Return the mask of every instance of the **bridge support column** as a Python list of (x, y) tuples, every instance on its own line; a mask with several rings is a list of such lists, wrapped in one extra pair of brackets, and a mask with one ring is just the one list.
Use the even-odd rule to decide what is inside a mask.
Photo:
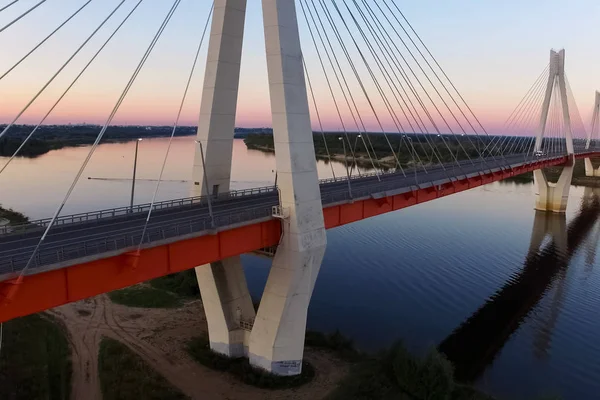
[(564, 70), (565, 64), (565, 53), (563, 49), (558, 52), (552, 50), (550, 56), (549, 76), (546, 89), (535, 146), (536, 151), (542, 150), (543, 140), (546, 129), (550, 103), (556, 87), (560, 93), (560, 101), (562, 108), (565, 132), (566, 148), (566, 152), (569, 159), (563, 170), (557, 183), (555, 184), (549, 182), (543, 170), (538, 170), (534, 171), (534, 181), (536, 193), (536, 202), (535, 209), (542, 211), (550, 211), (558, 213), (563, 213), (566, 211), (573, 172), (574, 160), (574, 148)]
[(566, 212), (573, 172), (573, 165), (565, 166), (557, 183), (553, 183), (549, 182), (543, 169), (534, 171), (534, 179), (536, 199), (535, 209), (541, 211), (549, 211), (557, 213), (562, 213)]
[(590, 158), (586, 158), (584, 159), (585, 167), (585, 171), (586, 177), (600, 177), (600, 167), (596, 168), (594, 168)]
[[(592, 121), (592, 125), (588, 135), (586, 146), (586, 150), (596, 149), (597, 142), (600, 138), (600, 92), (596, 91), (594, 107)], [(585, 172), (587, 177), (600, 177), (600, 167), (594, 168), (590, 158), (587, 158), (584, 160), (585, 164)]]
[[(205, 160), (196, 144), (193, 172), (193, 195), (214, 195), (229, 191), (236, 112), (246, 7), (246, 0), (216, 0), (214, 6), (197, 137), (203, 147)], [(214, 351), (232, 357), (242, 357), (247, 353), (249, 333), (241, 328), (243, 321), (253, 321), (255, 314), (241, 262), (240, 257), (232, 257), (217, 263), (204, 265), (196, 268), (196, 274), (206, 315), (211, 346)]]
[(301, 373), (307, 312), (314, 286), (326, 248), (326, 239), (312, 134), (295, 5), (293, 0), (262, 0), (276, 160), (280, 193), (280, 209), (278, 213), (282, 218), (283, 236), (276, 252), (250, 338), (249, 357), (251, 364), (279, 375), (295, 375)]
[(250, 326), (255, 317), (255, 311), (248, 289), (244, 271), (239, 257), (232, 257), (219, 262), (195, 268), (200, 289), (203, 305), (208, 325), (210, 346), (213, 351), (234, 358), (242, 357), (247, 355), (250, 334), (249, 330), (244, 328), (246, 324)]

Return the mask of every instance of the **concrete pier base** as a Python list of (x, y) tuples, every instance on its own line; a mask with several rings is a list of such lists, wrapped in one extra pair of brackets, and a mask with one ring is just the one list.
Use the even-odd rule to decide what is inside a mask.
[(586, 158), (584, 159), (585, 165), (585, 173), (587, 177), (600, 177), (600, 167), (596, 168), (594, 168), (590, 158)]
[(557, 213), (565, 213), (568, 204), (569, 192), (573, 174), (573, 165), (565, 166), (561, 174), (557, 183), (553, 183), (549, 182), (543, 170), (538, 170), (534, 171), (534, 185), (536, 198), (535, 209), (541, 211), (549, 211)]
[(196, 273), (208, 326), (210, 345), (212, 350), (226, 356), (236, 358), (246, 356), (248, 352), (251, 325), (255, 317), (255, 311), (248, 289), (243, 268), (239, 257), (232, 257), (217, 263), (204, 265), (196, 268)]

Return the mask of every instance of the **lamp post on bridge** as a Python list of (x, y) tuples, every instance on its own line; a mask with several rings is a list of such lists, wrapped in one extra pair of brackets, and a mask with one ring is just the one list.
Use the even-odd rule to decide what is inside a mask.
[[(357, 174), (358, 172), (359, 178), (361, 175), (360, 170), (355, 157), (354, 158), (354, 162), (350, 169), (350, 175), (352, 175), (355, 164), (356, 164)], [(355, 139), (355, 142), (353, 150), (353, 154), (355, 155), (358, 141), (358, 139), (362, 138), (362, 135), (360, 134), (359, 133)]]
[(136, 177), (137, 163), (139, 144), (143, 139), (141, 138), (136, 139), (135, 147), (134, 164), (133, 169), (132, 186), (131, 191), (130, 208), (130, 212), (133, 213), (134, 197), (135, 189)]
[(351, 184), (350, 179), (350, 175), (348, 167), (347, 156), (345, 142), (343, 138), (344, 137), (339, 137), (338, 139), (342, 142), (343, 146), (344, 155), (344, 159), (345, 167), (347, 175), (348, 189), (350, 197), (351, 199), (352, 197)]

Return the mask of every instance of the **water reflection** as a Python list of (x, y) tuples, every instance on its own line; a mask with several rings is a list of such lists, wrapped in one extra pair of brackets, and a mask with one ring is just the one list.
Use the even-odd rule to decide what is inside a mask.
[[(572, 257), (586, 238), (592, 234), (600, 213), (600, 189), (587, 188), (579, 212), (567, 227), (566, 216), (542, 212), (536, 212), (532, 229), (530, 248), (521, 271), (516, 274), (480, 308), (440, 343), (439, 348), (455, 365), (457, 379), (464, 381), (475, 381), (493, 361), (505, 344), (551, 287), (556, 286), (547, 317), (542, 316), (534, 337), (533, 350), (536, 358), (545, 359), (548, 355), (553, 331), (565, 297), (567, 268)], [(597, 242), (589, 241), (595, 250)], [(598, 237), (598, 227), (595, 231), (596, 241)]]

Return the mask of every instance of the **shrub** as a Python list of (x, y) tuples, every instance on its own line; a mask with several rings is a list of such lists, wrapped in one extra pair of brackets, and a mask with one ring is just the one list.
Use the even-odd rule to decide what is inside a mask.
[(149, 282), (152, 287), (174, 293), (182, 297), (193, 298), (199, 298), (200, 294), (195, 271), (192, 269), (154, 279)]
[(445, 357), (435, 350), (431, 350), (426, 357), (420, 360), (411, 355), (402, 344), (398, 343), (391, 349), (393, 370), (397, 383), (403, 390), (420, 399), (425, 400), (449, 400), (454, 389), (453, 370), (451, 363)]
[(119, 304), (131, 307), (148, 308), (175, 308), (179, 307), (183, 304), (180, 299), (171, 293), (149, 287), (141, 286), (134, 286), (109, 293), (109, 297), (113, 303)]
[(71, 352), (66, 331), (60, 322), (45, 314), (37, 314), (8, 321), (4, 325), (2, 349), (0, 356), (0, 399), (24, 399), (33, 400), (42, 399), (59, 400), (68, 399), (71, 393), (71, 377), (72, 373)]

